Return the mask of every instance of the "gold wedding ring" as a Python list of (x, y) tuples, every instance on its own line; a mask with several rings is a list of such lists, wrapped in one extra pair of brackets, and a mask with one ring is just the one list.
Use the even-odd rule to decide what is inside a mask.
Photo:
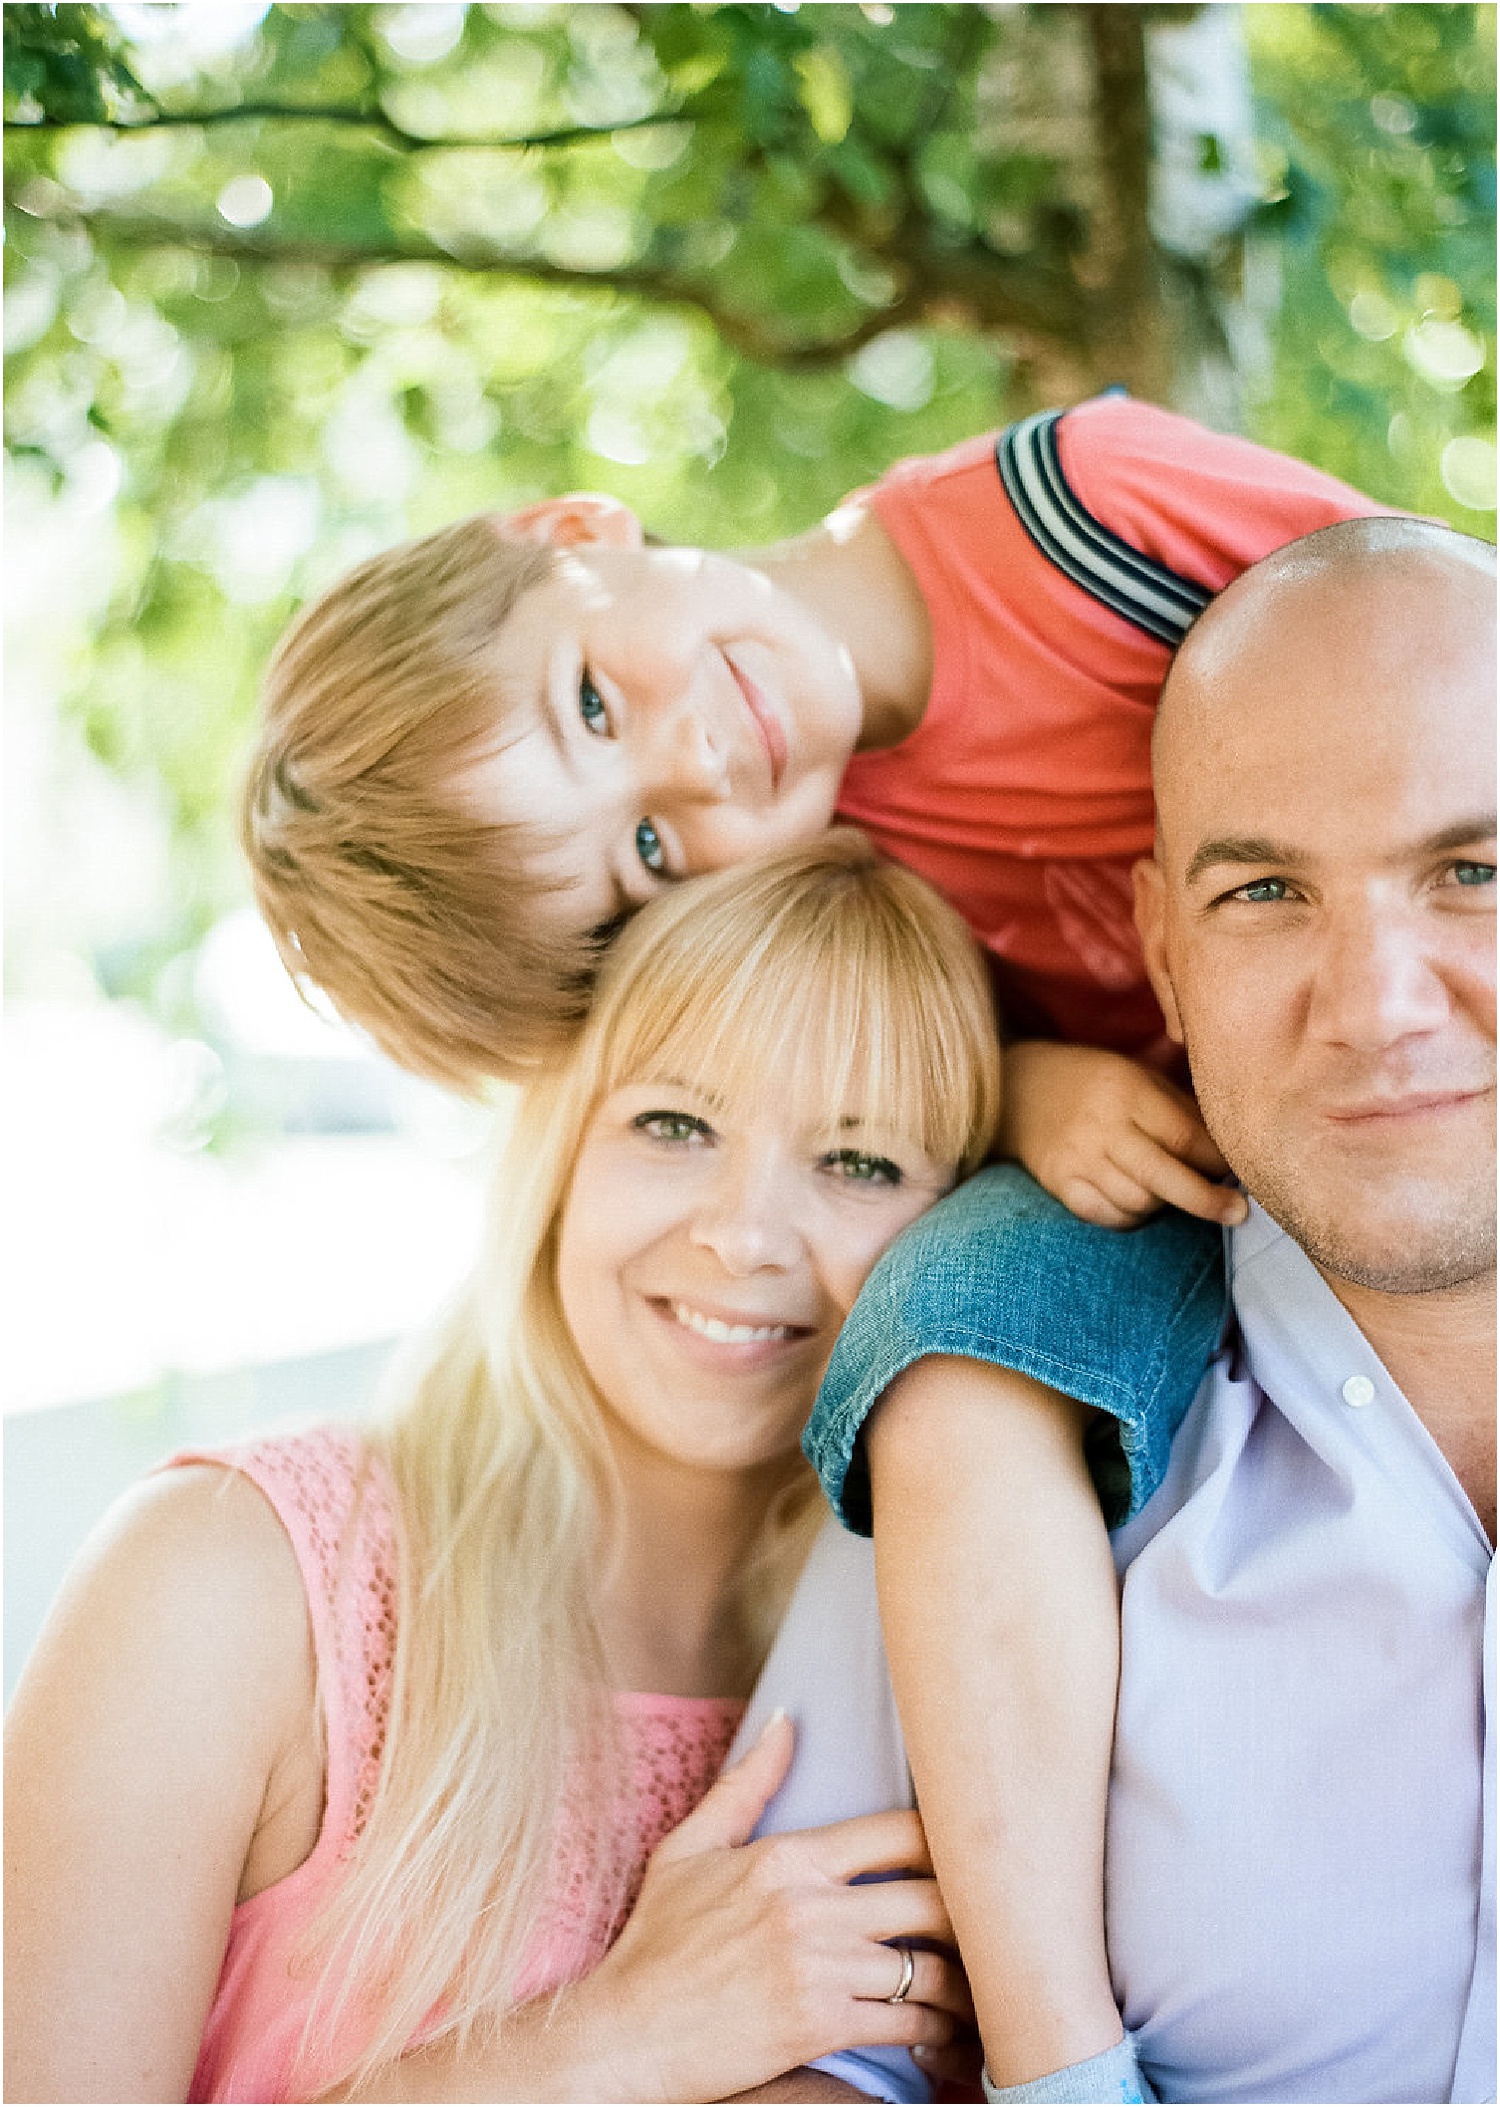
[(912, 1985), (914, 1974), (914, 1961), (911, 1949), (903, 1943), (899, 1948), (902, 1960), (902, 1971), (897, 1989), (883, 2001), (896, 2006), (905, 2002)]

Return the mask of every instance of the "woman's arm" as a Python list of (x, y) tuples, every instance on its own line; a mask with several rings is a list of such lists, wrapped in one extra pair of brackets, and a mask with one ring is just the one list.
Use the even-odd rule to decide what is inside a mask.
[[(252, 1847), (282, 1798), (276, 1786), (308, 1742), (314, 1687), (305, 1598), (293, 1551), (266, 1503), (250, 1485), (213, 1466), (193, 1466), (145, 1482), (114, 1511), (71, 1572), (18, 1688), (6, 1732), (6, 2098), (36, 2101), (185, 2101)], [(300, 1851), (282, 1811), (282, 1850)]]

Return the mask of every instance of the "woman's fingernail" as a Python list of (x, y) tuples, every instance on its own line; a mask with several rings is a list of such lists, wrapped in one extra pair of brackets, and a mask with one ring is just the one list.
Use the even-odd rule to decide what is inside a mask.
[(786, 1720), (788, 1716), (785, 1707), (778, 1705), (769, 1716), (763, 1725), (753, 1745), (758, 1747), (778, 1723)]

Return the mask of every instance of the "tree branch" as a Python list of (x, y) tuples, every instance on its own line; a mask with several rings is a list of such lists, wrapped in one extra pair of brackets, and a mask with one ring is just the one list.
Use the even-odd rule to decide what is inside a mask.
[(802, 344), (720, 304), (707, 288), (658, 267), (638, 265), (597, 272), (554, 264), (546, 259), (497, 250), (473, 241), (450, 248), (420, 237), (394, 235), (380, 246), (195, 222), (101, 206), (82, 216), (61, 212), (48, 217), (92, 228), (113, 244), (133, 248), (175, 247), (241, 261), (310, 263), (341, 273), (388, 264), (424, 262), (476, 276), (510, 277), (562, 289), (635, 297), (689, 308), (705, 316), (728, 345), (753, 360), (784, 367), (814, 367), (836, 363), (879, 332), (914, 314), (917, 303), (899, 302), (868, 317), (835, 339)]
[(1122, 374), (1139, 393), (1164, 400), (1168, 391), (1166, 352), (1156, 278), (1157, 262), (1149, 221), (1150, 123), (1142, 10), (1094, 2), (1079, 9), (1092, 57), (1095, 89), (1095, 135), (1103, 183), (1095, 223), (1094, 260), (1101, 281), (1093, 288), (1091, 334), (1098, 342), (1112, 337), (1119, 349)]
[(103, 119), (77, 120), (42, 116), (32, 120), (6, 119), (4, 130), (18, 134), (52, 132), (85, 128), (111, 131), (121, 137), (168, 128), (201, 128), (250, 120), (317, 122), (367, 130), (404, 152), (423, 152), (441, 149), (512, 151), (544, 150), (610, 140), (615, 134), (697, 121), (690, 106), (677, 113), (655, 113), (603, 127), (573, 126), (521, 137), (499, 138), (470, 135), (423, 136), (407, 132), (385, 116), (356, 106), (301, 106), (251, 102), (209, 111), (158, 110), (141, 120)]

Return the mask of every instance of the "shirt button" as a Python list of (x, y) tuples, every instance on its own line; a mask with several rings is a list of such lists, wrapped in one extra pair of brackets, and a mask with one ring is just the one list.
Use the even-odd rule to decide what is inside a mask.
[(1362, 1375), (1354, 1375), (1344, 1381), (1341, 1392), (1344, 1401), (1351, 1407), (1364, 1407), (1373, 1402), (1376, 1396), (1376, 1387), (1370, 1379)]

